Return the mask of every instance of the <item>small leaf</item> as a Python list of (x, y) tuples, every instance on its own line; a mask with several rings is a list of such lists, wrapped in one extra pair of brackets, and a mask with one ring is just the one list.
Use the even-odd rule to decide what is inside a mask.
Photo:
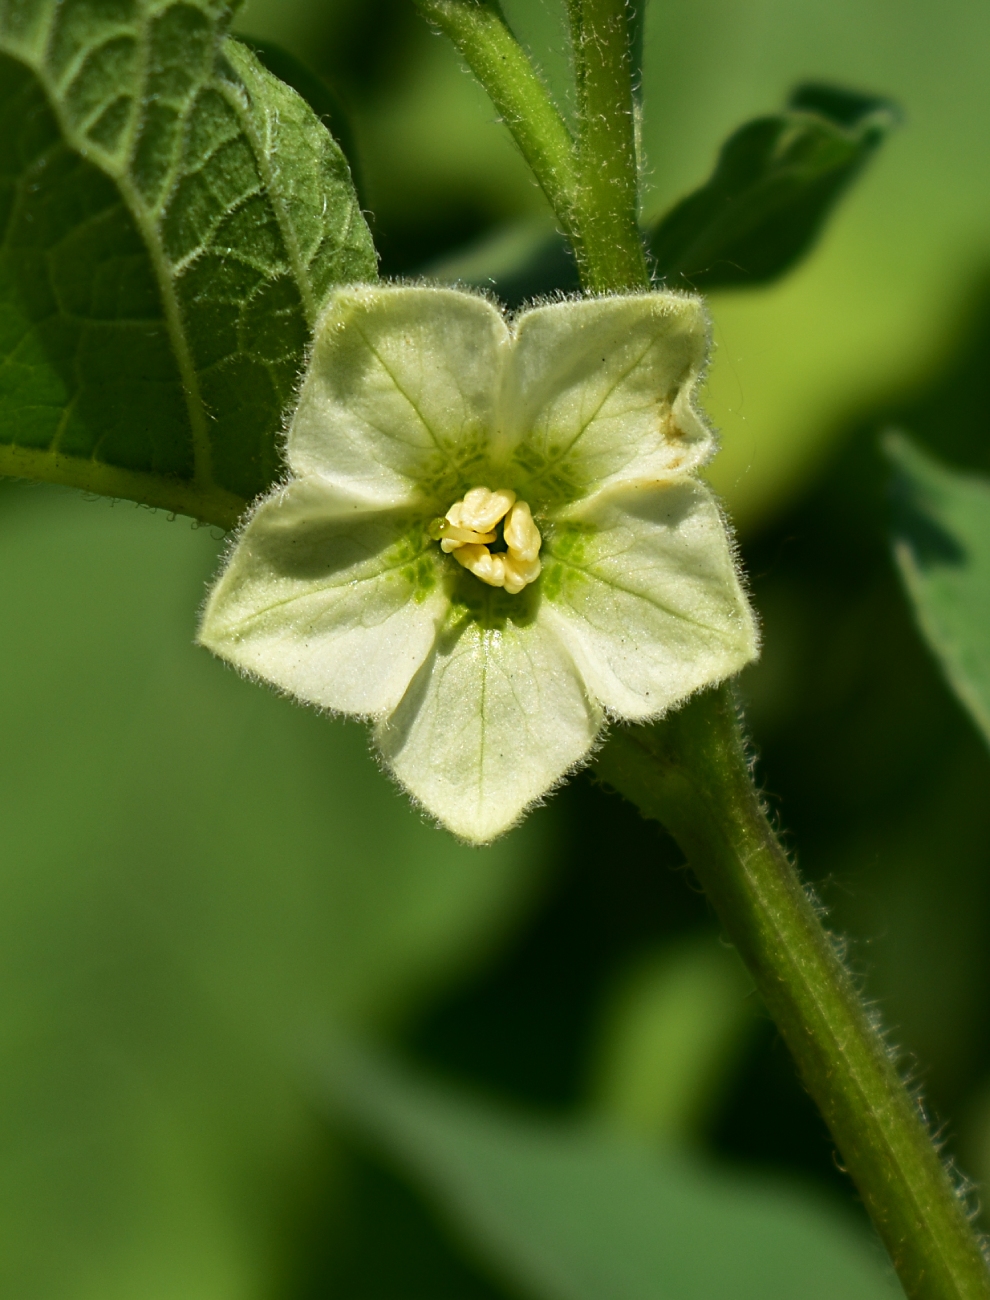
[(710, 180), (660, 219), (648, 237), (658, 274), (668, 282), (702, 290), (765, 283), (782, 275), (809, 250), (835, 202), (888, 133), (897, 118), (891, 102), (826, 86), (806, 85), (794, 92), (785, 111), (746, 123), (725, 142)]
[(340, 150), (302, 98), (269, 74), (246, 48), (225, 35), (230, 7), (212, 0), (183, 0), (156, 6), (148, 0), (28, 0), (0, 11), (0, 473), (52, 480), (167, 507), (228, 526), (279, 471), (277, 440), (314, 320), (332, 285), (375, 276), (375, 254)]
[(946, 469), (899, 434), (891, 433), (884, 438), (883, 447), (895, 470), (893, 485), (895, 512), (893, 542), (895, 558), (922, 634), (935, 654), (951, 687), (990, 744), (990, 480)]
[(373, 1058), (341, 1053), (331, 1071), (331, 1092), (340, 1109), (418, 1184), (482, 1258), (524, 1294), (555, 1300), (745, 1300), (757, 1296), (783, 1300), (889, 1300), (901, 1292), (876, 1247), (835, 1209), (790, 1185), (720, 1172), (699, 1161), (671, 1153), (661, 1154), (587, 1126), (517, 1118), (438, 1088)]

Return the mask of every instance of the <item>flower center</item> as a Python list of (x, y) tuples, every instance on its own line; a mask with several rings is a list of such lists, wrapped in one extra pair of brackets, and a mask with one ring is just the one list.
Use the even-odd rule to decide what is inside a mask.
[[(517, 500), (514, 492), (507, 489), (492, 491), (485, 487), (476, 487), (467, 492), (464, 498), (452, 505), (443, 519), (434, 520), (429, 534), (439, 541), (444, 552), (453, 554), (455, 559), (483, 582), (516, 594), (539, 576), (541, 569), (539, 555), (542, 539), (527, 502)], [(499, 541), (499, 525), (506, 550), (494, 553), (488, 548)]]

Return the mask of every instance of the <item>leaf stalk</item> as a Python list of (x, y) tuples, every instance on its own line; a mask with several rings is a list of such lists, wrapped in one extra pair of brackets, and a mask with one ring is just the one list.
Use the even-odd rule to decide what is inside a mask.
[(65, 455), (53, 450), (0, 445), (0, 476), (59, 485), (110, 498), (129, 500), (149, 508), (186, 516), (226, 531), (234, 530), (248, 506), (248, 501), (214, 484), (125, 469), (92, 459)]
[(450, 39), (495, 105), (551, 205), (581, 265), (583, 248), (579, 216), (579, 183), (575, 144), (566, 124), (525, 51), (509, 29), (498, 5), (490, 0), (414, 0), (421, 15)]

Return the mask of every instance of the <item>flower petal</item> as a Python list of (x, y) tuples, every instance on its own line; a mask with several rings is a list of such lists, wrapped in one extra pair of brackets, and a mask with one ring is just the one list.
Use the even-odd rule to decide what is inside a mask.
[(694, 469), (714, 454), (715, 440), (693, 406), (694, 389), (707, 353), (707, 327), (700, 299), (663, 292), (563, 302), (529, 311), (520, 317), (502, 398), (505, 445), (500, 450), (501, 459), (515, 460), (514, 484), (533, 507), (571, 500), (612, 481), (668, 477)]
[(304, 701), (332, 710), (374, 716), (394, 709), (431, 648), (449, 603), (441, 584), (438, 550), (426, 533), (420, 518), (398, 510), (382, 511), (376, 501), (341, 491), (314, 477), (294, 481), (264, 501), (250, 519), (206, 607), (197, 639), (218, 655)]
[(503, 356), (510, 344), (509, 331), (499, 311), (482, 297), (452, 290), (414, 287), (358, 286), (336, 291), (317, 325), (313, 353), (288, 436), (287, 456), (296, 474), (320, 473), (388, 504), (402, 504), (417, 496), (441, 497), (460, 486), (473, 464), (483, 465), (492, 431)]
[[(467, 619), (441, 634), (431, 659), (424, 665), (395, 714), (377, 726), (376, 742), (401, 783), (440, 821), (465, 840), (482, 843), (511, 828), (531, 802), (542, 796), (590, 750), (601, 726), (602, 714), (586, 695), (579, 676), (565, 648), (537, 616), (524, 623), (507, 618)], [(521, 598), (492, 591), (485, 604), (496, 611)]]
[(625, 484), (584, 501), (548, 530), (544, 546), (543, 619), (555, 627), (576, 661), (590, 693), (616, 716), (635, 720), (660, 715), (698, 689), (737, 672), (757, 654), (758, 638), (754, 619), (736, 573), (727, 532), (714, 497), (702, 482), (688, 478), (666, 484)]

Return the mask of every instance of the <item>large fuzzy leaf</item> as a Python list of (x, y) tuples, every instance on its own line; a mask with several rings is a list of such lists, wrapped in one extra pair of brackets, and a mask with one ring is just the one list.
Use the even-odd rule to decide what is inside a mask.
[(0, 473), (58, 481), (166, 507), (228, 526), (279, 471), (277, 439), (315, 316), (333, 284), (375, 276), (375, 257), (344, 156), (305, 101), (266, 71), (247, 49), (226, 35), (230, 6), (205, 0), (23, 0), (0, 7)]

